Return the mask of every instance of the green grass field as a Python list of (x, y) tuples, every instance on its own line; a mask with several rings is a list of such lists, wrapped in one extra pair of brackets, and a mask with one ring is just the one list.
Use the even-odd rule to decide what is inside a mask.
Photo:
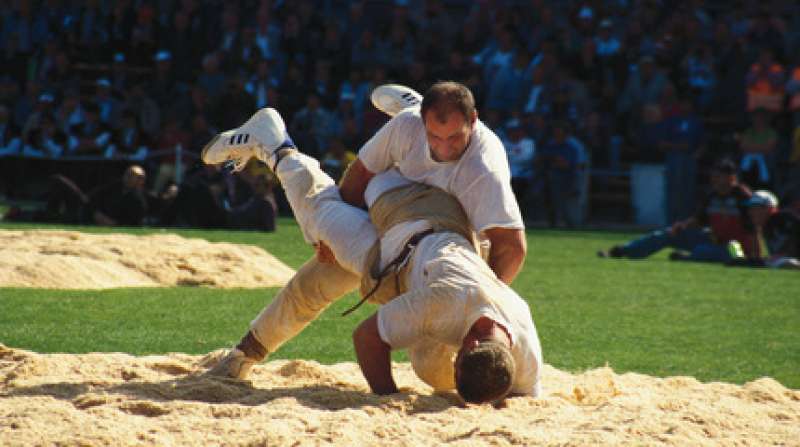
[[(573, 372), (608, 364), (618, 372), (631, 371), (659, 376), (688, 375), (704, 380), (740, 383), (770, 375), (791, 388), (800, 388), (800, 274), (795, 272), (732, 268), (717, 265), (670, 262), (664, 253), (645, 261), (597, 259), (595, 251), (635, 235), (607, 232), (530, 230), (528, 234), (529, 254), (523, 271), (512, 286), (530, 303), (542, 343), (546, 362)], [(0, 288), (0, 344), (42, 352), (67, 352), (118, 351), (140, 354), (174, 352), (203, 353), (233, 344), (245, 333), (248, 323), (278, 290), (219, 290), (186, 287), (157, 289), (123, 289), (104, 291), (64, 291)], [(328, 363), (355, 360), (349, 335), (358, 322), (376, 310), (368, 304), (346, 318), (338, 315), (358, 298), (352, 294), (332, 306), (306, 330), (270, 358), (306, 358)], [(261, 246), (295, 269), (311, 254), (293, 220), (282, 218), (277, 233), (183, 230), (175, 231), (183, 236)], [(0, 229), (48, 228), (44, 226), (0, 224)], [(157, 229), (125, 229), (127, 233), (141, 234), (165, 231)], [(104, 228), (80, 227), (80, 231), (103, 232), (118, 231)]]

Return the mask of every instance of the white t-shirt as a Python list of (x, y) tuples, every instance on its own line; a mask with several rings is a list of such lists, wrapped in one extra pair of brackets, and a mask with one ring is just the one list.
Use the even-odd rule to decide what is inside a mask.
[(467, 148), (459, 160), (450, 162), (437, 162), (431, 156), (424, 125), (417, 107), (401, 112), (380, 129), (361, 149), (358, 155), (364, 165), (370, 172), (381, 173), (395, 166), (404, 177), (410, 180), (438, 187), (454, 195), (465, 209), (471, 225), (479, 233), (490, 228), (524, 229), (521, 214), (510, 185), (510, 172), (504, 148), (497, 136), (478, 119), (474, 128)]
[(511, 393), (538, 396), (541, 392), (540, 380), (542, 360), (541, 347), (528, 305), (510, 287), (499, 280), (464, 238), (453, 233), (438, 233), (424, 237), (414, 252), (409, 280), (409, 291), (379, 308), (377, 325), (381, 339), (395, 349), (404, 349), (429, 338), (458, 350), (470, 328), (480, 317), (485, 316), (502, 325), (510, 335), (512, 343), (512, 352), (516, 365), (515, 379), (511, 389)]

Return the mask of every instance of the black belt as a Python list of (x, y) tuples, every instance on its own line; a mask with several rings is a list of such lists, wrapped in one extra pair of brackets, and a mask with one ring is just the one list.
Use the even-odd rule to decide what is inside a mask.
[[(341, 316), (345, 316), (353, 312), (358, 308), (377, 291), (384, 277), (389, 273), (392, 268), (398, 269), (407, 259), (412, 249), (425, 237), (434, 233), (434, 229), (428, 229), (421, 232), (414, 234), (406, 243), (402, 251), (388, 264), (379, 272), (374, 272), (370, 268), (370, 274), (372, 278), (376, 280), (376, 283), (370, 291), (356, 304), (341, 314)], [(399, 278), (395, 276), (396, 284), (396, 288), (399, 292)], [(380, 258), (376, 261), (380, 264)]]

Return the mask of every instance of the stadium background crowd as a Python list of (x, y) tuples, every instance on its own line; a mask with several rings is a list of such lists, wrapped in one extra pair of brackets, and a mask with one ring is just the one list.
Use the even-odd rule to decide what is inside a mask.
[(0, 49), (0, 195), (13, 198), (47, 195), (51, 203), (46, 218), (64, 217), (65, 197), (77, 197), (119, 177), (125, 194), (126, 168), (137, 162), (149, 174), (140, 189), (149, 195), (149, 215), (145, 223), (266, 228), (279, 207), (263, 166), (251, 165), (241, 177), (197, 165), (198, 152), (216, 132), (237, 126), (265, 105), (280, 110), (298, 147), (319, 158), (334, 177), (338, 177), (360, 147), (387, 119), (368, 102), (373, 87), (395, 81), (423, 92), (437, 79), (463, 81), (475, 94), (481, 119), (505, 141), (515, 188), (527, 219), (579, 225), (587, 218), (590, 182), (599, 195), (638, 163), (664, 165), (668, 222), (688, 217), (699, 202), (708, 167), (723, 155), (735, 159), (744, 183), (797, 198), (800, 179), (800, 5), (791, 0), (755, 1), (585, 0), (578, 1), (338, 0), (247, 1), (147, 0), (15, 0), (1, 12)]

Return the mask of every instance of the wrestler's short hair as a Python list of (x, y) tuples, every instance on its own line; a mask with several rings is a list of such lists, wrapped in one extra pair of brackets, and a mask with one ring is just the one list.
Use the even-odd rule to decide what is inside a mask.
[(459, 394), (466, 402), (475, 403), (484, 403), (500, 399), (506, 396), (513, 383), (515, 368), (515, 362), (508, 347), (498, 341), (488, 340), (482, 342), (472, 350), (462, 355), (456, 365), (457, 370), (456, 377), (456, 388)]
[(449, 114), (454, 111), (460, 112), (468, 122), (471, 118), (477, 114), (474, 97), (469, 88), (462, 84), (454, 81), (438, 81), (427, 90), (424, 96), (421, 107), (421, 115), (424, 120), (428, 111), (434, 112), (434, 118), (439, 121), (444, 122)]

